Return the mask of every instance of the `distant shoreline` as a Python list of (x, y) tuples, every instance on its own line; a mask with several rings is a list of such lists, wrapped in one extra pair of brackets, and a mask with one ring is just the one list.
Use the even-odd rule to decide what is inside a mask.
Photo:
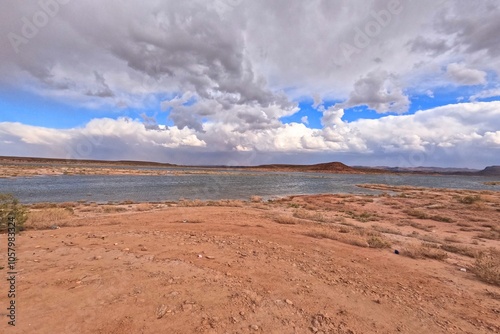
[(495, 166), (489, 167), (481, 171), (473, 170), (464, 172), (459, 169), (427, 168), (410, 168), (386, 167), (382, 168), (364, 167), (352, 167), (339, 162), (334, 162), (306, 165), (276, 164), (253, 166), (194, 166), (142, 161), (122, 161), (88, 160), (57, 159), (45, 158), (15, 157), (5, 157), (0, 157), (0, 177), (21, 177), (43, 175), (174, 175), (197, 174), (220, 174), (222, 170), (232, 171), (237, 170), (277, 172), (309, 172), (343, 174), (404, 174), (437, 175), (489, 176), (500, 176), (500, 167)]

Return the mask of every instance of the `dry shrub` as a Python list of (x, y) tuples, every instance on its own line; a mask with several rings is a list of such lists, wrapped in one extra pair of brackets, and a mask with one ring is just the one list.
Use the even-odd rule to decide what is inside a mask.
[(57, 206), (57, 207), (62, 208), (73, 208), (79, 205), (77, 204), (79, 203), (71, 202), (62, 202), (64, 203), (59, 203)]
[(479, 252), (469, 247), (463, 246), (454, 245), (446, 244), (442, 244), (440, 248), (445, 251), (457, 254), (462, 255), (473, 258), (477, 257), (478, 253)]
[(433, 215), (429, 217), (429, 219), (441, 222), (450, 223), (454, 222), (453, 221), (451, 218), (438, 215)]
[(404, 212), (408, 215), (412, 217), (414, 217), (418, 219), (428, 219), (429, 217), (426, 213), (416, 210), (412, 209), (410, 210), (405, 210)]
[(398, 230), (393, 229), (386, 227), (375, 225), (373, 225), (372, 228), (377, 231), (383, 233), (398, 235), (402, 235), (402, 232)]
[(447, 259), (448, 255), (445, 251), (431, 247), (427, 244), (422, 244), (418, 245), (414, 244), (409, 244), (402, 250), (401, 254), (408, 257), (415, 259), (429, 258), (431, 259), (442, 260)]
[(369, 246), (367, 239), (360, 235), (352, 234), (341, 234), (328, 232), (316, 231), (312, 231), (304, 234), (307, 236), (319, 239), (328, 239), (337, 241), (343, 243), (365, 248)]
[(297, 224), (298, 222), (298, 220), (292, 217), (286, 216), (278, 216), (273, 219), (273, 220), (279, 224), (292, 225)]
[[(181, 200), (178, 202), (178, 206), (185, 207), (196, 207), (205, 206), (206, 204), (206, 203), (202, 201), (197, 199), (198, 200)], [(220, 206), (219, 204), (218, 206)]]
[(448, 236), (450, 237), (446, 237), (445, 236), (444, 241), (452, 243), (460, 243), (461, 241), (455, 236)]
[(321, 222), (326, 222), (329, 220), (324, 217), (322, 213), (318, 212), (311, 212), (307, 210), (303, 209), (298, 209), (300, 210), (296, 210), (293, 214), (294, 217), (304, 219), (316, 221)]
[(57, 206), (57, 204), (56, 203), (52, 203), (40, 202), (41, 203), (37, 203), (31, 204), (30, 208), (33, 209), (39, 209), (56, 208)]
[(101, 212), (103, 211), (99, 208), (89, 207), (84, 207), (79, 210), (81, 212)]
[(141, 204), (137, 204), (135, 208), (138, 211), (148, 211), (153, 209), (153, 205), (152, 205), (149, 203), (139, 203)]
[(477, 277), (483, 281), (492, 284), (500, 286), (500, 250), (491, 248), (486, 251), (479, 253), (476, 259), (473, 270)]
[(209, 201), (205, 202), (198, 200), (195, 201), (191, 201), (193, 205), (182, 205), (181, 201), (180, 203), (179, 201), (179, 206), (212, 206), (231, 207), (242, 207), (246, 204), (243, 201), (239, 200), (225, 200)]
[(381, 237), (373, 236), (372, 236), (367, 239), (367, 242), (370, 248), (388, 248), (391, 246), (390, 242), (389, 242)]
[(250, 201), (254, 203), (262, 202), (262, 198), (263, 197), (254, 195), (250, 197)]
[(74, 214), (69, 210), (62, 208), (45, 208), (47, 209), (31, 210), (29, 213), (28, 219), (25, 225), (26, 228), (35, 229), (46, 229), (54, 225), (65, 226), (60, 222), (62, 221), (73, 218)]
[(380, 219), (379, 218), (377, 214), (368, 212), (363, 212), (359, 214), (351, 211), (347, 211), (346, 213), (352, 218), (360, 222), (376, 221)]
[(483, 224), (483, 227), (489, 227), (490, 229), (490, 231), (485, 231), (481, 233), (478, 234), (477, 237), (486, 239), (495, 240), (500, 240), (500, 227), (495, 225), (489, 224)]
[(127, 209), (123, 207), (119, 206), (105, 205), (102, 207), (104, 213), (115, 213), (127, 211)]
[(478, 195), (468, 195), (470, 196), (461, 197), (459, 198), (459, 202), (463, 204), (472, 204), (481, 200), (481, 197)]
[(428, 232), (432, 231), (432, 228), (426, 225), (421, 224), (416, 222), (410, 222), (409, 225), (414, 228), (422, 230)]

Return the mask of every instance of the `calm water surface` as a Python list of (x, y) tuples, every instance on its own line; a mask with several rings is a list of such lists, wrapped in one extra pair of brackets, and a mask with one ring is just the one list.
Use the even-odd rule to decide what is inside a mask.
[(200, 174), (157, 176), (107, 176), (83, 175), (39, 176), (41, 177), (0, 179), (0, 193), (11, 192), (24, 203), (73, 201), (82, 200), (100, 202), (129, 200), (140, 201), (154, 201), (179, 200), (180, 198), (209, 200), (226, 199), (247, 199), (254, 194), (268, 198), (297, 194), (334, 193), (377, 193), (377, 192), (357, 187), (356, 184), (372, 183), (429, 187), (481, 190), (498, 190), (498, 187), (485, 185), (482, 183), (493, 179), (484, 177), (436, 176), (410, 175), (372, 175), (305, 173), (297, 173), (224, 171), (224, 174)]

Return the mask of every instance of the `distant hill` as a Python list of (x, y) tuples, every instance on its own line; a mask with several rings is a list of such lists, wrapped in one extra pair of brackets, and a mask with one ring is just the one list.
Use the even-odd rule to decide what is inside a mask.
[(277, 164), (261, 165), (249, 168), (281, 171), (306, 171), (342, 173), (357, 173), (365, 171), (359, 168), (354, 168), (346, 165), (340, 162), (330, 162), (328, 163), (324, 163), (309, 165), (303, 165), (281, 164)]
[(119, 161), (97, 160), (89, 160), (81, 159), (83, 160), (69, 159), (45, 158), (19, 157), (14, 157), (0, 156), (0, 163), (15, 164), (58, 164), (87, 165), (100, 165), (141, 166), (162, 166), (164, 167), (175, 166), (177, 165), (166, 163), (151, 162), (145, 161), (131, 161), (123, 160)]
[(120, 166), (167, 167), (190, 168), (206, 168), (213, 169), (220, 168), (261, 170), (289, 172), (319, 172), (330, 173), (363, 174), (395, 173), (414, 174), (428, 174), (459, 175), (468, 176), (472, 175), (491, 176), (500, 176), (500, 166), (489, 166), (482, 170), (463, 168), (417, 167), (391, 167), (383, 166), (377, 167), (349, 166), (339, 162), (331, 162), (308, 165), (278, 164), (270, 164), (255, 166), (226, 166), (222, 165), (216, 166), (194, 166), (144, 161), (132, 161), (124, 160), (118, 161), (96, 160), (83, 160), (27, 157), (16, 157), (0, 156), (0, 164), (13, 165), (20, 165), (25, 164), (29, 165), (36, 164), (42, 165), (46, 164), (51, 165), (79, 165)]
[(481, 171), (477, 172), (476, 174), (487, 176), (500, 176), (500, 166), (489, 166), (487, 167)]
[(417, 167), (395, 167), (381, 166), (379, 167), (375, 167), (376, 169), (380, 169), (394, 172), (427, 173), (441, 173), (445, 174), (454, 173), (470, 173), (479, 172), (479, 170), (475, 169), (464, 168), (442, 167), (421, 167), (423, 166)]

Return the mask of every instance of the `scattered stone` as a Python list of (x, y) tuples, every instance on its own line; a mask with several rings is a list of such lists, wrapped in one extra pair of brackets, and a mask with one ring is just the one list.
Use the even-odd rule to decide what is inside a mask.
[(60, 229), (60, 227), (56, 225), (53, 225), (49, 227), (51, 228), (49, 229), (53, 230)]
[(147, 251), (147, 249), (144, 245), (143, 248), (142, 246), (140, 250), (143, 251)]
[(290, 305), (293, 305), (293, 302), (291, 300), (287, 299), (286, 298), (285, 302)]
[(465, 272), (467, 272), (467, 269), (465, 268), (460, 268), (460, 271)]
[(193, 309), (194, 305), (192, 304), (183, 304), (182, 306), (182, 310), (184, 311), (188, 311)]
[(215, 259), (215, 257), (213, 256), (206, 256), (207, 259)]
[(396, 254), (400, 254), (401, 253), (397, 250), (394, 250), (395, 255)]
[(93, 260), (94, 258), (94, 260), (98, 260), (102, 259), (102, 256), (94, 256)]
[(255, 331), (258, 331), (259, 330), (259, 326), (254, 324), (255, 325), (251, 325), (250, 328)]
[(167, 307), (163, 304), (159, 306), (158, 305), (156, 312), (157, 319), (161, 319), (167, 312)]
[(115, 246), (119, 245), (117, 244), (119, 243), (114, 243)]
[(198, 254), (198, 258), (202, 258), (204, 256), (202, 254)]
[(124, 248), (123, 251), (127, 252), (131, 249), (128, 248)]

